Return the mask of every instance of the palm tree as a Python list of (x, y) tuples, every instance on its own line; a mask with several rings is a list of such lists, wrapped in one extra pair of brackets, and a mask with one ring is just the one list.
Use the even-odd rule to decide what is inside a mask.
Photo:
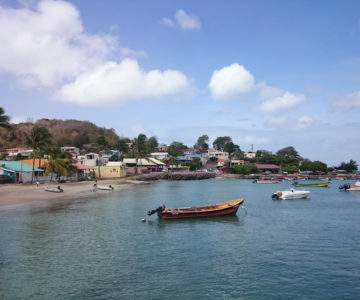
[(35, 164), (35, 160), (36, 156), (40, 155), (41, 151), (42, 151), (52, 143), (52, 136), (48, 130), (48, 128), (46, 127), (39, 126), (35, 125), (28, 136), (28, 134), (26, 134), (26, 144), (32, 148), (33, 152), (33, 165), (32, 174), (31, 185), (33, 182)]
[(147, 150), (147, 145), (146, 143), (147, 139), (146, 135), (142, 134), (139, 134), (137, 138), (134, 139), (133, 148), (134, 153), (136, 157), (136, 174), (138, 174), (138, 160), (146, 157), (148, 153)]
[(9, 129), (11, 126), (9, 122), (9, 118), (5, 113), (4, 109), (1, 106), (0, 108), (0, 127), (7, 129)]
[(59, 181), (61, 176), (66, 176), (69, 174), (75, 173), (79, 170), (73, 165), (73, 161), (70, 154), (66, 151), (62, 151), (59, 147), (52, 147), (49, 151), (51, 156), (44, 174), (46, 176), (51, 175), (50, 181), (52, 181), (52, 174), (56, 173), (56, 177)]

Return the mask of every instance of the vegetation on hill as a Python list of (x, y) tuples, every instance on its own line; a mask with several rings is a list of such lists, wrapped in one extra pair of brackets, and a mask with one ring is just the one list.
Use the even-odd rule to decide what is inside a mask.
[(9, 130), (0, 130), (0, 148), (2, 149), (18, 147), (26, 147), (26, 136), (29, 136), (33, 128), (37, 126), (46, 127), (52, 136), (56, 145), (61, 146), (74, 146), (86, 151), (97, 150), (102, 147), (114, 147), (122, 139), (116, 134), (114, 129), (107, 129), (99, 127), (89, 121), (45, 119), (41, 119), (34, 123), (26, 122), (28, 123), (13, 124)]

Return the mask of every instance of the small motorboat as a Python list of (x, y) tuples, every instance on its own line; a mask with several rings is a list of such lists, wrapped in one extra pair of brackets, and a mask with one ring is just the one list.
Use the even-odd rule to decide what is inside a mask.
[(357, 181), (352, 187), (351, 185), (347, 183), (339, 187), (340, 190), (344, 189), (346, 191), (360, 191), (360, 181)]
[(108, 186), (97, 186), (97, 189), (100, 190), (113, 190), (114, 188), (114, 187), (110, 185)]
[(277, 183), (281, 182), (281, 179), (277, 178), (270, 178), (262, 177), (264, 178), (254, 180), (253, 183), (264, 184), (270, 184)]
[(292, 184), (296, 187), (328, 187), (328, 186), (330, 182), (323, 182), (307, 183), (301, 183), (295, 182)]
[(44, 190), (48, 192), (51, 192), (60, 193), (65, 191), (59, 186), (55, 188), (51, 187), (45, 187)]
[(280, 199), (284, 200), (297, 199), (307, 198), (309, 196), (310, 192), (308, 191), (302, 191), (291, 188), (290, 190), (283, 191), (279, 191), (275, 192), (272, 196), (273, 199)]
[(176, 219), (191, 218), (210, 217), (231, 215), (236, 213), (240, 205), (244, 202), (243, 198), (227, 201), (212, 205), (206, 206), (192, 207), (178, 208), (174, 208), (166, 209), (164, 205), (160, 206), (157, 208), (148, 212), (149, 216), (155, 213), (157, 213), (160, 218), (165, 219)]

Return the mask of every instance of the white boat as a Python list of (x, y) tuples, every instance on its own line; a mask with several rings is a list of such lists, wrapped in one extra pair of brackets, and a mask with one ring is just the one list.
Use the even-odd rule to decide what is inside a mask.
[(44, 191), (53, 192), (59, 193), (64, 192), (63, 189), (59, 188), (61, 187), (59, 186), (55, 188), (49, 187), (45, 187), (44, 189), (46, 190)]
[(339, 187), (339, 189), (344, 189), (346, 191), (360, 191), (360, 181), (359, 181), (355, 182), (356, 183), (352, 186), (349, 184), (345, 184)]
[(108, 186), (97, 186), (97, 189), (102, 190), (112, 190), (115, 188), (110, 185)]
[(277, 183), (281, 182), (281, 179), (275, 178), (270, 178), (262, 177), (264, 178), (254, 180), (253, 183), (262, 184), (270, 184)]
[(279, 191), (275, 192), (272, 196), (272, 198), (280, 199), (284, 200), (295, 199), (307, 198), (309, 196), (310, 192), (308, 191), (304, 191), (296, 190), (292, 188), (292, 189), (284, 191)]

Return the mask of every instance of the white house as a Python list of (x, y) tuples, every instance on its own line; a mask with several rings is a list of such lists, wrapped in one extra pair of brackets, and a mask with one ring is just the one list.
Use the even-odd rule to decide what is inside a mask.
[(244, 155), (244, 157), (250, 159), (254, 159), (256, 157), (256, 153), (254, 152), (245, 152)]
[(226, 161), (229, 160), (229, 153), (227, 152), (222, 151), (213, 149), (208, 149), (207, 152), (207, 156), (208, 158), (215, 157), (219, 159), (220, 158)]
[(159, 160), (163, 160), (167, 158), (168, 158), (168, 153), (166, 152), (153, 152), (155, 153), (150, 153), (150, 156), (154, 158)]

